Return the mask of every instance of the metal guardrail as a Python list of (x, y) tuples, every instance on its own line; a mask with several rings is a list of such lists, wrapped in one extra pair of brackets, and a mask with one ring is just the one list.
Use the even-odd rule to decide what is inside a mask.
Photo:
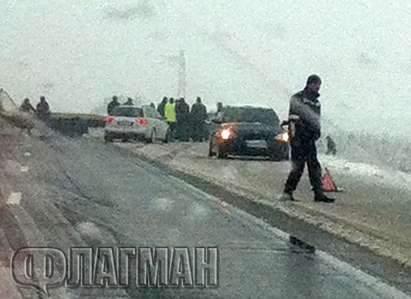
[(89, 128), (104, 127), (104, 116), (89, 114), (63, 113), (52, 113), (46, 122), (51, 128), (56, 130), (60, 132), (65, 135), (74, 137), (75, 136), (80, 136), (87, 133)]

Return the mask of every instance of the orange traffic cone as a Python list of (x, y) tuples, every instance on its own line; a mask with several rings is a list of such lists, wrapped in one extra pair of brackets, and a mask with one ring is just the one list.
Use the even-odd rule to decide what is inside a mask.
[(341, 190), (341, 189), (338, 188), (335, 183), (328, 168), (325, 168), (325, 173), (322, 179), (323, 188), (324, 192), (337, 192)]

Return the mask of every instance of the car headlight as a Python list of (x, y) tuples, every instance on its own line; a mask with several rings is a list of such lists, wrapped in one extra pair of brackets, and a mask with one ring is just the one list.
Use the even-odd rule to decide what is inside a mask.
[(222, 139), (227, 140), (231, 138), (233, 134), (233, 133), (231, 129), (224, 129), (221, 131), (221, 135)]
[(289, 143), (290, 139), (288, 132), (284, 132), (279, 134), (276, 136), (276, 141), (279, 143)]

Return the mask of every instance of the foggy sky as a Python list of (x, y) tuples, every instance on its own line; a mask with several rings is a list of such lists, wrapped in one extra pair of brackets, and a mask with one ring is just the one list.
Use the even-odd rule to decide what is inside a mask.
[(175, 96), (177, 91), (177, 66), (167, 57), (185, 49), (187, 61), (187, 99), (190, 104), (198, 94), (212, 108), (218, 100), (228, 104), (254, 104), (274, 107), (283, 117), (287, 111), (289, 96), (303, 87), (307, 76), (316, 72), (323, 78), (322, 101), (325, 121), (347, 129), (354, 128), (376, 133), (388, 132), (408, 136), (408, 125), (411, 119), (409, 104), (411, 73), (411, 2), (400, 1), (331, 1), (321, 0), (308, 2), (263, 0), (257, 1), (178, 0), (140, 1), (49, 1), (3, 0), (0, 32), (1, 40), (0, 55), (1, 61), (0, 86), (5, 89), (19, 102), (28, 95), (35, 103), (41, 94), (48, 98), (53, 110), (64, 111), (89, 112), (113, 94), (138, 95), (157, 103), (164, 95)]

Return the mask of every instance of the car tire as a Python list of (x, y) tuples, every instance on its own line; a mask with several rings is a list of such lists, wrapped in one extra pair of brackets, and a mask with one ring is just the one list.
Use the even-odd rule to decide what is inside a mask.
[(216, 155), (218, 159), (226, 159), (228, 155), (225, 152), (221, 151), (221, 149), (219, 145), (217, 145), (217, 151)]
[(107, 143), (112, 143), (113, 141), (113, 136), (111, 134), (107, 134), (107, 132), (104, 136), (104, 141)]
[(279, 151), (275, 151), (274, 153), (273, 151), (269, 157), (271, 161), (275, 161), (278, 162), (283, 160), (284, 156), (283, 152)]

